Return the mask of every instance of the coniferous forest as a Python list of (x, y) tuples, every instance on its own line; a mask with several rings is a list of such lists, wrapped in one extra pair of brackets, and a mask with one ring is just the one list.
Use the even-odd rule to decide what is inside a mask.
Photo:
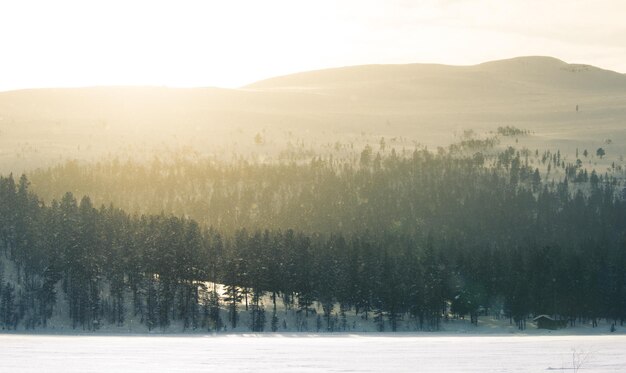
[(368, 145), (354, 160), (315, 157), (311, 160), (275, 163), (194, 161), (179, 159), (142, 164), (115, 160), (93, 164), (70, 163), (16, 178), (12, 174), (0, 178), (0, 265), (13, 273), (0, 273), (0, 325), (5, 329), (44, 329), (61, 301), (73, 328), (94, 331), (106, 324), (122, 326), (130, 313), (150, 330), (164, 329), (176, 321), (186, 330), (218, 330), (237, 328), (242, 313), (249, 315), (246, 327), (253, 331), (277, 331), (281, 328), (276, 312), (278, 303), (307, 318), (319, 304), (322, 330), (346, 330), (333, 316), (350, 311), (374, 321), (380, 330), (395, 331), (399, 320), (412, 320), (418, 330), (437, 330), (448, 317), (467, 316), (475, 323), (480, 315), (499, 315), (524, 328), (529, 315), (548, 314), (572, 324), (604, 318), (622, 323), (626, 320), (626, 208), (620, 183), (613, 176), (589, 173), (578, 163), (568, 164), (556, 153), (534, 154), (509, 148), (488, 155), (453, 151), (374, 152)]

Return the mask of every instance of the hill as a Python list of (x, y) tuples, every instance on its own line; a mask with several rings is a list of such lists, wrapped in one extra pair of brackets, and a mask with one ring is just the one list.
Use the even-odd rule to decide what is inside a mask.
[(491, 94), (498, 93), (497, 87), (516, 88), (518, 93), (533, 86), (553, 90), (597, 90), (601, 91), (614, 90), (623, 92), (626, 88), (626, 75), (588, 65), (569, 64), (552, 57), (531, 56), (494, 61), (472, 66), (454, 66), (430, 64), (380, 65), (369, 65), (312, 71), (272, 78), (251, 84), (245, 88), (270, 89), (300, 89), (307, 90), (353, 89), (376, 85), (385, 85), (411, 87), (416, 91), (428, 89), (447, 89), (455, 86), (462, 89), (454, 94), (459, 95), (467, 89), (478, 89), (483, 93)]
[(380, 137), (397, 138), (397, 145), (411, 147), (415, 141), (430, 146), (446, 145), (464, 130), (488, 131), (508, 125), (529, 130), (535, 134), (528, 146), (558, 148), (572, 153), (575, 147), (595, 149), (610, 138), (612, 146), (607, 155), (624, 154), (626, 140), (623, 127), (626, 118), (626, 75), (587, 65), (569, 64), (551, 57), (521, 57), (471, 66), (452, 66), (425, 64), (356, 66), (307, 72), (263, 80), (238, 89), (139, 87), (109, 87), (23, 90), (0, 93), (0, 172), (15, 172), (56, 162), (64, 158), (94, 159), (110, 153), (139, 157), (168, 149), (188, 148), (219, 157), (230, 157), (235, 152), (261, 154), (266, 158), (276, 158), (278, 150), (290, 145), (321, 148), (338, 142), (357, 146), (378, 141)]

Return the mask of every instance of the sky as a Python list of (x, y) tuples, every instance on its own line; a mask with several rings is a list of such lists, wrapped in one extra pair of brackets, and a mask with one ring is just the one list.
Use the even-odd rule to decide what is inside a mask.
[(212, 86), (233, 88), (274, 76), (322, 68), (378, 63), (435, 63), (466, 65), (525, 55), (549, 55), (571, 63), (583, 63), (626, 73), (626, 0), (305, 0), (181, 0), (171, 1), (149, 0), (42, 0), (0, 0), (0, 91), (27, 88), (108, 85), (148, 85), (181, 87)]

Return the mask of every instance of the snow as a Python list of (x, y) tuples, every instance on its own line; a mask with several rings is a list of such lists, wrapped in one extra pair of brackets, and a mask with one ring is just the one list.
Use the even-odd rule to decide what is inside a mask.
[[(230, 160), (233, 154), (276, 160), (295, 142), (304, 144), (297, 152), (310, 148), (320, 155), (327, 154), (329, 141), (360, 149), (367, 144), (375, 144), (383, 137), (397, 140), (393, 146), (397, 149), (413, 149), (415, 141), (432, 149), (457, 141), (454, 135), (470, 128), (482, 133), (496, 130), (500, 126), (510, 126), (533, 131), (524, 144), (530, 149), (560, 149), (562, 154), (573, 154), (576, 148), (594, 150), (602, 146), (607, 150), (607, 156), (600, 166), (609, 165), (626, 151), (626, 75), (578, 65), (569, 65), (552, 58), (526, 57), (471, 66), (411, 65), (361, 66), (302, 73), (259, 82), (247, 88), (230, 90), (210, 88), (181, 89), (150, 87), (98, 87), (94, 88), (14, 91), (0, 93), (0, 117), (6, 118), (0, 129), (0, 170), (5, 174), (54, 165), (62, 159), (96, 162), (108, 157), (151, 161), (155, 155), (162, 158), (168, 149), (192, 149), (220, 160)], [(254, 137), (262, 129), (267, 143), (262, 146), (253, 145)], [(610, 146), (605, 145), (606, 138), (613, 140)]]
[(144, 372), (257, 372), (261, 371), (282, 372), (384, 372), (531, 372), (557, 370), (576, 371), (572, 364), (581, 360), (580, 370), (588, 372), (617, 372), (626, 369), (626, 335), (583, 336), (468, 336), (362, 333), (358, 334), (319, 335), (311, 334), (247, 334), (176, 336), (102, 336), (53, 336), (8, 334), (0, 336), (0, 372), (119, 372), (123, 371)]

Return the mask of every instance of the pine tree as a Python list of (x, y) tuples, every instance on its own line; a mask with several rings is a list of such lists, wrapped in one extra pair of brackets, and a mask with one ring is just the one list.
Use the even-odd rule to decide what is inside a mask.
[(18, 317), (16, 305), (16, 299), (15, 288), (8, 281), (3, 288), (1, 293), (0, 300), (0, 322), (2, 323), (3, 329), (16, 329), (18, 320)]
[(160, 312), (159, 307), (158, 297), (153, 280), (151, 278), (148, 282), (148, 288), (146, 296), (146, 314), (145, 323), (149, 331), (158, 327), (159, 323), (159, 316)]

